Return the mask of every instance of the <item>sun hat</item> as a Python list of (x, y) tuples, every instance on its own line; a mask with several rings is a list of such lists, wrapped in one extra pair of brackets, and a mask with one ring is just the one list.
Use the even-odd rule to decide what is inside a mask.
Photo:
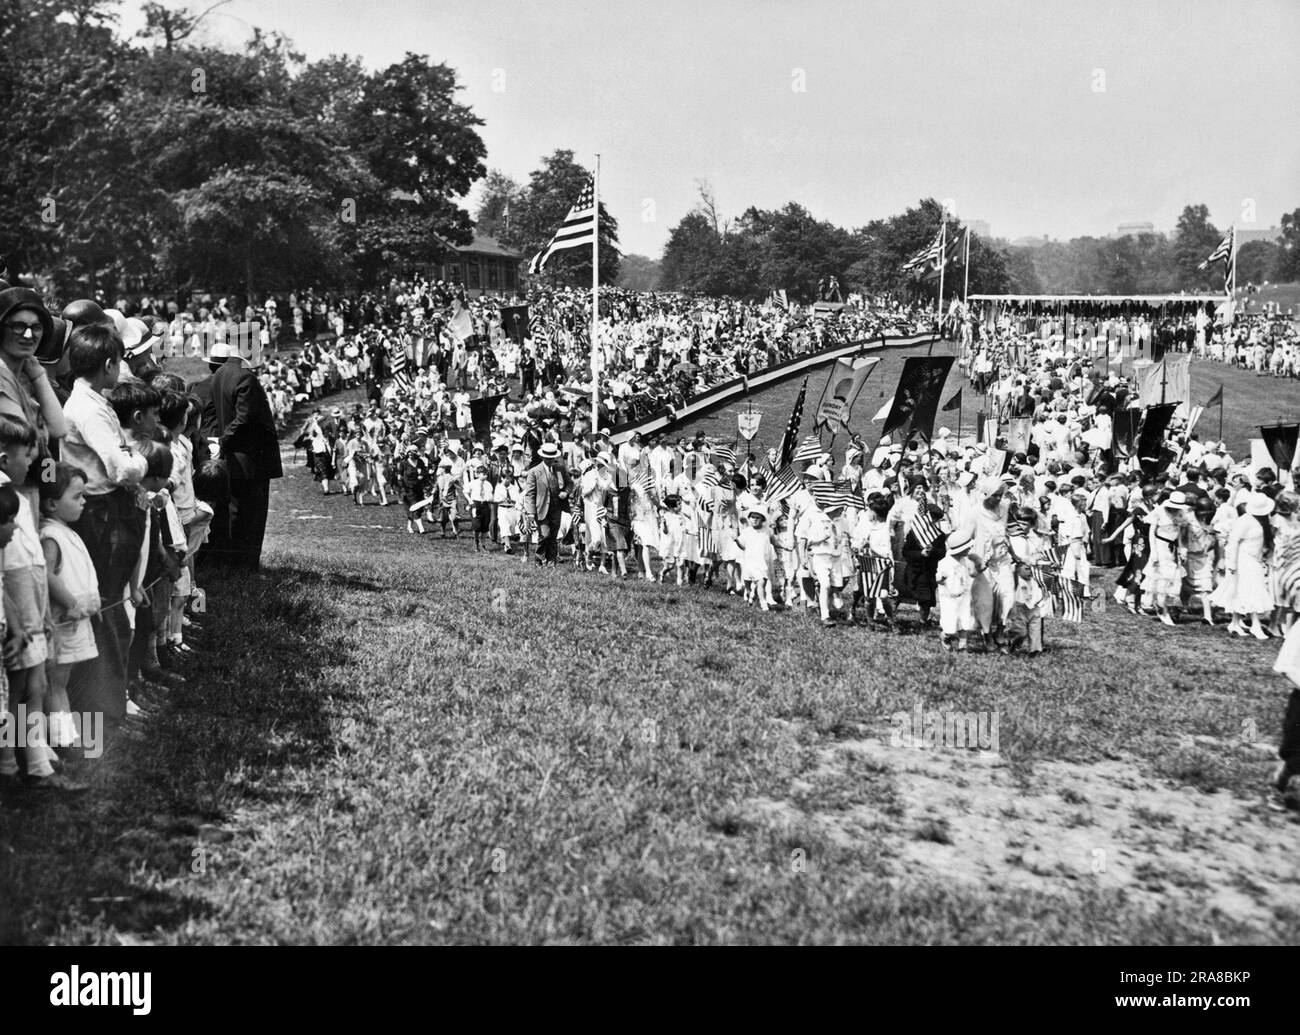
[(969, 488), (974, 482), (976, 477), (974, 473), (970, 471), (962, 471), (957, 478), (957, 484), (962, 488)]
[(112, 322), (128, 353), (141, 341), (141, 332), (139, 328), (132, 325), (121, 311), (116, 309), (108, 309), (103, 312)]
[(1170, 494), (1164, 505), (1168, 508), (1179, 509), (1189, 509), (1189, 505), (1186, 494), (1181, 491), (1176, 490)]
[[(218, 342), (213, 344), (210, 350), (208, 358), (209, 362), (222, 361), (230, 358), (234, 353), (230, 345), (224, 342)], [(127, 346), (128, 350), (131, 346)]]
[(538, 454), (541, 459), (547, 460), (558, 459), (561, 453), (558, 448), (553, 442), (547, 442), (540, 447)]
[(980, 480), (979, 487), (980, 491), (983, 495), (988, 496), (1004, 491), (1006, 487), (1000, 476), (993, 476), (989, 475)]
[(973, 536), (968, 532), (958, 532), (951, 535), (945, 545), (947, 554), (954, 556), (967, 552), (973, 544)]
[(1254, 492), (1246, 499), (1246, 513), (1255, 517), (1266, 516), (1272, 513), (1275, 507), (1273, 499), (1260, 492)]

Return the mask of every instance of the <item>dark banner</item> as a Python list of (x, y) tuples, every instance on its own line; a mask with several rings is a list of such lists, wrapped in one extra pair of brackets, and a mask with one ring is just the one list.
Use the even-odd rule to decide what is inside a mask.
[(931, 357), (909, 357), (905, 362), (890, 412), (881, 431), (882, 436), (898, 433), (900, 441), (906, 442), (913, 434), (920, 434), (928, 443), (932, 436), (935, 417), (947, 377), (954, 360), (953, 356)]
[(1261, 434), (1270, 455), (1277, 467), (1279, 475), (1292, 470), (1294, 466), (1298, 434), (1300, 436), (1300, 424), (1261, 427)]
[(481, 441), (487, 441), (490, 437), (491, 420), (501, 402), (508, 396), (504, 393), (473, 400), (469, 404), (475, 439)]
[(1137, 408), (1122, 408), (1115, 411), (1113, 415), (1113, 448), (1116, 456), (1125, 459), (1131, 457), (1141, 421), (1141, 410)]
[(1143, 471), (1149, 478), (1157, 478), (1168, 465), (1172, 455), (1163, 445), (1166, 430), (1179, 403), (1166, 403), (1147, 407), (1138, 439), (1138, 458)]
[(525, 337), (529, 336), (530, 329), (529, 316), (529, 309), (527, 305), (503, 307), (499, 310), (504, 333), (518, 344), (522, 345)]

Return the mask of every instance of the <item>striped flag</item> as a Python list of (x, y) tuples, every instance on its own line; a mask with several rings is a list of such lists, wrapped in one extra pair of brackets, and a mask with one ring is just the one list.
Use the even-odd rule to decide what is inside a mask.
[(805, 438), (793, 455), (793, 462), (816, 462), (823, 452), (819, 436), (812, 435)]
[(860, 492), (856, 491), (849, 481), (835, 482), (838, 495), (838, 501), (848, 510), (865, 510), (865, 505)]
[(910, 523), (910, 530), (923, 550), (929, 549), (942, 534), (940, 529), (931, 516), (926, 505), (920, 505)]
[(595, 243), (596, 238), (597, 204), (594, 194), (594, 177), (583, 189), (577, 201), (548, 245), (534, 256), (530, 263), (529, 270), (530, 275), (541, 273), (553, 252)]
[(823, 510), (836, 505), (843, 505), (840, 493), (834, 484), (827, 480), (819, 480), (808, 483), (807, 487), (818, 507)]
[(928, 264), (936, 267), (941, 254), (941, 245), (943, 233), (942, 226), (931, 244), (910, 259), (902, 265), (902, 271), (909, 272), (923, 268)]
[(1057, 573), (1040, 566), (1035, 573), (1035, 580), (1052, 596), (1055, 608), (1064, 620), (1081, 624), (1083, 613), (1083, 586), (1076, 581), (1063, 578)]
[(701, 480), (703, 485), (709, 487), (717, 487), (720, 483), (717, 468), (711, 464), (707, 464), (704, 469)]
[(864, 573), (864, 591), (866, 596), (873, 599), (888, 597), (893, 595), (893, 583), (894, 561), (890, 558), (871, 556), (866, 559), (866, 569)]
[(780, 471), (773, 470), (770, 464), (765, 463), (765, 472), (767, 476), (767, 486), (764, 496), (764, 502), (772, 503), (786, 500), (798, 492), (800, 487), (790, 464), (785, 465)]
[(1295, 609), (1300, 603), (1300, 546), (1300, 536), (1292, 535), (1278, 543), (1273, 564), (1275, 581), (1278, 589), (1279, 598), (1285, 606)]
[(653, 474), (648, 463), (642, 463), (639, 471), (631, 486), (633, 490), (641, 492), (644, 496), (649, 497), (654, 494), (656, 488)]
[(1223, 238), (1206, 260), (1199, 264), (1198, 269), (1205, 270), (1211, 263), (1228, 258), (1231, 254), (1235, 230), (1235, 226)]
[(408, 369), (405, 347), (401, 342), (393, 341), (387, 344), (392, 375), (400, 390), (404, 392), (410, 392), (412, 383)]
[(714, 447), (711, 452), (712, 457), (717, 461), (721, 461), (734, 468), (737, 464), (737, 458), (735, 452), (731, 448), (725, 447)]
[(791, 462), (805, 403), (807, 384), (808, 379), (805, 377), (792, 411), (790, 419), (784, 432), (778, 456), (778, 463), (783, 467)]

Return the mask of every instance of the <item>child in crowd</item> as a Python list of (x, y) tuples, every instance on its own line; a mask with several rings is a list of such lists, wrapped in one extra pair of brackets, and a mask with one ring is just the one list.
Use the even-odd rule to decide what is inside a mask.
[(774, 521), (774, 542), (782, 586), (781, 593), (781, 600), (787, 608), (792, 607), (798, 595), (798, 556), (792, 527), (787, 516), (781, 515)]
[(178, 578), (173, 586), (165, 633), (166, 657), (173, 661), (179, 656), (194, 653), (184, 642), (184, 629), (187, 623), (184, 613), (185, 604), (197, 596), (194, 581), (194, 558), (207, 536), (213, 517), (213, 507), (198, 498), (194, 486), (194, 445), (187, 431), (192, 419), (201, 409), (201, 403), (194, 397), (178, 392), (168, 392), (163, 395), (159, 411), (160, 423), (168, 433), (173, 462), (171, 481), (173, 502), (185, 542), (185, 558)]
[[(48, 656), (48, 588), (45, 561), (37, 529), (37, 520), (28, 493), (19, 490), (15, 530), (0, 555), (0, 566), (3, 570), (3, 591), (6, 632), (2, 651), (13, 713), (19, 703), (25, 706), (27, 718), (37, 720), (26, 728), (25, 759), (10, 755), (11, 763), (24, 762), (28, 780), (39, 782), (55, 776), (45, 738), (47, 707), (46, 663)], [(38, 448), (35, 426), (20, 418), (0, 414), (0, 474), (16, 489), (24, 484)], [(0, 771), (9, 768), (0, 760)], [(12, 746), (1, 750), (12, 753)]]
[(749, 522), (738, 531), (741, 573), (744, 583), (745, 601), (752, 603), (756, 600), (764, 611), (770, 610), (771, 593), (769, 579), (770, 566), (775, 554), (770, 532), (765, 528), (767, 515), (761, 507), (751, 507), (745, 516)]
[(1006, 655), (1024, 646), (1030, 655), (1042, 653), (1043, 607), (1046, 597), (1044, 590), (1034, 577), (1030, 565), (1022, 563), (1015, 566), (1014, 571), (1015, 584), (1013, 605), (1009, 610), (1006, 626), (1007, 643), (1000, 651)]
[(680, 510), (681, 504), (680, 496), (670, 493), (663, 498), (664, 508), (660, 516), (661, 535), (659, 549), (663, 564), (658, 576), (658, 581), (663, 583), (671, 572), (675, 572), (677, 586), (683, 585), (684, 567), (683, 563), (685, 523)]
[(46, 565), (52, 626), (49, 657), (46, 667), (50, 746), (55, 749), (77, 747), (77, 731), (69, 710), (68, 687), (74, 670), (99, 656), (90, 619), (100, 611), (99, 583), (88, 550), (72, 527), (80, 518), (85, 506), (86, 473), (68, 463), (57, 463), (52, 478), (42, 480), (39, 487), (41, 512), (39, 535)]
[(978, 565), (970, 555), (974, 537), (965, 530), (950, 535), (946, 544), (946, 553), (937, 566), (937, 590), (936, 595), (939, 612), (941, 646), (946, 651), (952, 651), (954, 637), (957, 650), (967, 650), (967, 637), (976, 627), (973, 609), (973, 589), (975, 577), (978, 573)]

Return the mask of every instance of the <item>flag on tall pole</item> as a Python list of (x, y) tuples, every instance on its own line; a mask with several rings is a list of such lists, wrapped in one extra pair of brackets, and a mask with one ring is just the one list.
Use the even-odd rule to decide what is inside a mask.
[(788, 423), (782, 438), (778, 459), (778, 467), (783, 467), (790, 463), (796, 442), (804, 408), (808, 380), (806, 376), (797, 397)]
[(931, 243), (906, 262), (901, 267), (904, 272), (909, 272), (925, 268), (928, 265), (932, 266), (939, 261), (942, 254), (942, 227)]
[(546, 247), (532, 258), (529, 267), (530, 276), (541, 273), (552, 255), (558, 251), (583, 246), (590, 243), (594, 246), (597, 236), (597, 220), (598, 216), (597, 193), (598, 162), (597, 173), (583, 189), (577, 201), (570, 210), (562, 224)]
[(939, 267), (940, 278), (936, 309), (936, 314), (940, 329), (940, 335), (942, 332), (942, 299), (944, 287), (944, 275), (946, 267), (944, 242), (946, 238), (946, 220), (947, 210), (945, 205), (941, 219), (940, 233), (941, 237)]
[(1225, 291), (1232, 293), (1235, 289), (1235, 262), (1236, 246), (1235, 223), (1209, 256), (1197, 268), (1203, 271), (1213, 263), (1221, 260), (1225, 262), (1224, 281)]

